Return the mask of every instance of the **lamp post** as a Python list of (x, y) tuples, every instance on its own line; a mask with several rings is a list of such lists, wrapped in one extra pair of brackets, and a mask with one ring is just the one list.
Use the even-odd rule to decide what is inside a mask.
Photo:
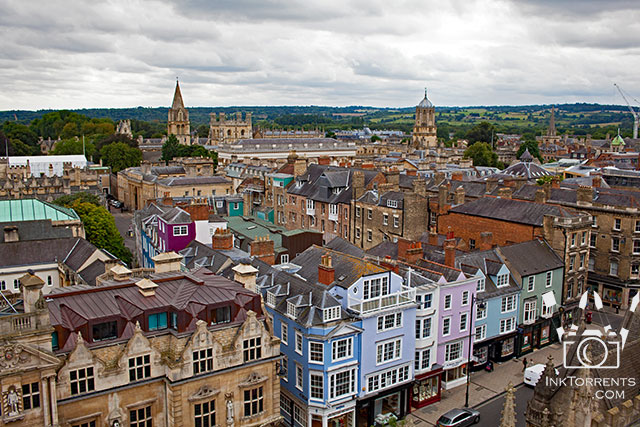
[(474, 293), (472, 297), (470, 309), (470, 321), (469, 325), (468, 346), (468, 352), (467, 375), (466, 388), (465, 403), (464, 407), (469, 407), (469, 388), (470, 382), (471, 364), (472, 344), (473, 322), (473, 318), (474, 308), (476, 304), (480, 308), (485, 308), (485, 302), (479, 302), (478, 304)]

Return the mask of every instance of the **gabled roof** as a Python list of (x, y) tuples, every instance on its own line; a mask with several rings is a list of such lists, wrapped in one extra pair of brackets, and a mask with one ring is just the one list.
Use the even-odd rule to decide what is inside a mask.
[(192, 221), (190, 214), (179, 207), (174, 207), (161, 214), (160, 216), (166, 223), (171, 224), (190, 224)]
[(551, 249), (547, 243), (536, 239), (529, 241), (512, 245), (497, 248), (497, 252), (502, 260), (507, 264), (510, 270), (514, 270), (521, 276), (528, 276), (564, 267), (562, 259)]
[(573, 218), (585, 215), (572, 209), (566, 208), (559, 206), (529, 202), (504, 198), (484, 197), (462, 204), (451, 209), (450, 212), (495, 219), (525, 224), (539, 227), (543, 225), (543, 219), (545, 215), (549, 215), (567, 218)]
[(321, 262), (321, 257), (326, 254), (330, 255), (332, 264), (335, 271), (335, 280), (333, 284), (344, 288), (348, 288), (362, 276), (377, 273), (381, 273), (387, 270), (370, 262), (364, 260), (358, 257), (313, 245), (297, 256), (290, 262), (301, 267), (296, 274), (302, 277), (311, 283), (317, 283), (318, 279), (318, 266)]

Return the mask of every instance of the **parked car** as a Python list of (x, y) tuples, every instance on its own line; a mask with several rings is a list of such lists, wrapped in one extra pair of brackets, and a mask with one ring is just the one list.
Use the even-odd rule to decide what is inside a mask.
[(123, 205), (124, 204), (120, 201), (116, 200), (111, 200), (110, 203), (113, 207), (117, 208), (121, 208)]
[(449, 411), (440, 417), (436, 423), (436, 427), (463, 427), (470, 426), (479, 422), (480, 418), (480, 414), (478, 411), (468, 408), (457, 408)]
[[(545, 368), (546, 364), (535, 364), (537, 365), (530, 366), (525, 369), (524, 376), (524, 384), (528, 385), (534, 388), (541, 376)], [(560, 374), (557, 369), (555, 369), (556, 375)]]

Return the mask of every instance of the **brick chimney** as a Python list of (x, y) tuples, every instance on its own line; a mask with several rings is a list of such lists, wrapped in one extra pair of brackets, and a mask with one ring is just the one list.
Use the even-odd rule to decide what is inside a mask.
[(318, 157), (318, 165), (330, 165), (330, 157), (326, 156), (322, 156)]
[(7, 243), (14, 242), (18, 242), (19, 238), (18, 227), (14, 225), (10, 225), (12, 226), (5, 226), (4, 229), (4, 242)]
[(42, 294), (41, 290), (44, 285), (44, 281), (37, 276), (35, 274), (33, 270), (28, 270), (28, 272), (19, 279), (20, 285), (22, 285), (23, 300), (24, 310), (26, 314), (38, 310), (36, 303)]
[(451, 267), (455, 267), (455, 257), (456, 243), (453, 231), (449, 230), (447, 233), (444, 243), (445, 261), (445, 265)]
[(396, 260), (395, 260), (388, 256), (387, 256), (382, 260), (380, 262), (380, 266), (396, 273), (399, 273), (399, 268), (397, 264)]
[(595, 188), (600, 188), (602, 185), (602, 175), (600, 174), (592, 174), (592, 187)]
[(267, 236), (260, 236), (250, 243), (250, 251), (251, 255), (263, 261), (270, 265), (275, 265), (275, 252), (274, 241)]
[(325, 254), (321, 256), (321, 262), (318, 266), (318, 282), (327, 285), (331, 285), (335, 280), (335, 270), (332, 265), (332, 260), (330, 254)]
[(545, 203), (546, 201), (546, 194), (545, 190), (541, 188), (542, 189), (537, 189), (535, 193), (534, 200), (537, 203)]
[(209, 215), (209, 208), (208, 204), (194, 199), (193, 203), (188, 205), (183, 206), (182, 209), (189, 213), (193, 221), (208, 221)]
[(460, 205), (465, 203), (465, 192), (464, 187), (460, 186), (458, 187), (457, 187), (454, 193), (454, 204), (456, 205)]
[(365, 181), (364, 172), (357, 170), (353, 172), (352, 182), (352, 186), (353, 190), (352, 191), (353, 199), (356, 200), (361, 197), (364, 193), (365, 187)]
[(217, 228), (212, 237), (212, 248), (216, 250), (229, 250), (233, 248), (233, 234), (229, 230), (225, 230), (220, 228)]
[(438, 188), (438, 204), (439, 212), (445, 212), (447, 211), (446, 207), (448, 198), (449, 188), (449, 184), (441, 184)]
[(451, 180), (454, 181), (462, 181), (463, 179), (463, 173), (458, 171), (459, 172), (453, 172), (451, 176)]
[(428, 241), (429, 245), (434, 246), (438, 246), (438, 234), (435, 226), (431, 226), (429, 230), (429, 234)]
[(498, 190), (498, 197), (506, 199), (511, 199), (512, 197), (512, 189), (508, 187), (503, 187)]
[(413, 242), (409, 240), (402, 238), (398, 238), (398, 259), (402, 260), (408, 263), (412, 264), (421, 259), (423, 255), (422, 244), (421, 242)]

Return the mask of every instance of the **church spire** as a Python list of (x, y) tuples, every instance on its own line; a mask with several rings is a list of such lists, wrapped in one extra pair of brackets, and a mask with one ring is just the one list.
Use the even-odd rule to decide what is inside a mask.
[(506, 389), (505, 400), (503, 407), (501, 420), (500, 423), (500, 427), (516, 427), (515, 399), (513, 383), (510, 381)]
[(176, 86), (173, 99), (172, 105), (171, 109), (184, 109), (184, 105), (181, 93), (178, 79), (176, 79)]

